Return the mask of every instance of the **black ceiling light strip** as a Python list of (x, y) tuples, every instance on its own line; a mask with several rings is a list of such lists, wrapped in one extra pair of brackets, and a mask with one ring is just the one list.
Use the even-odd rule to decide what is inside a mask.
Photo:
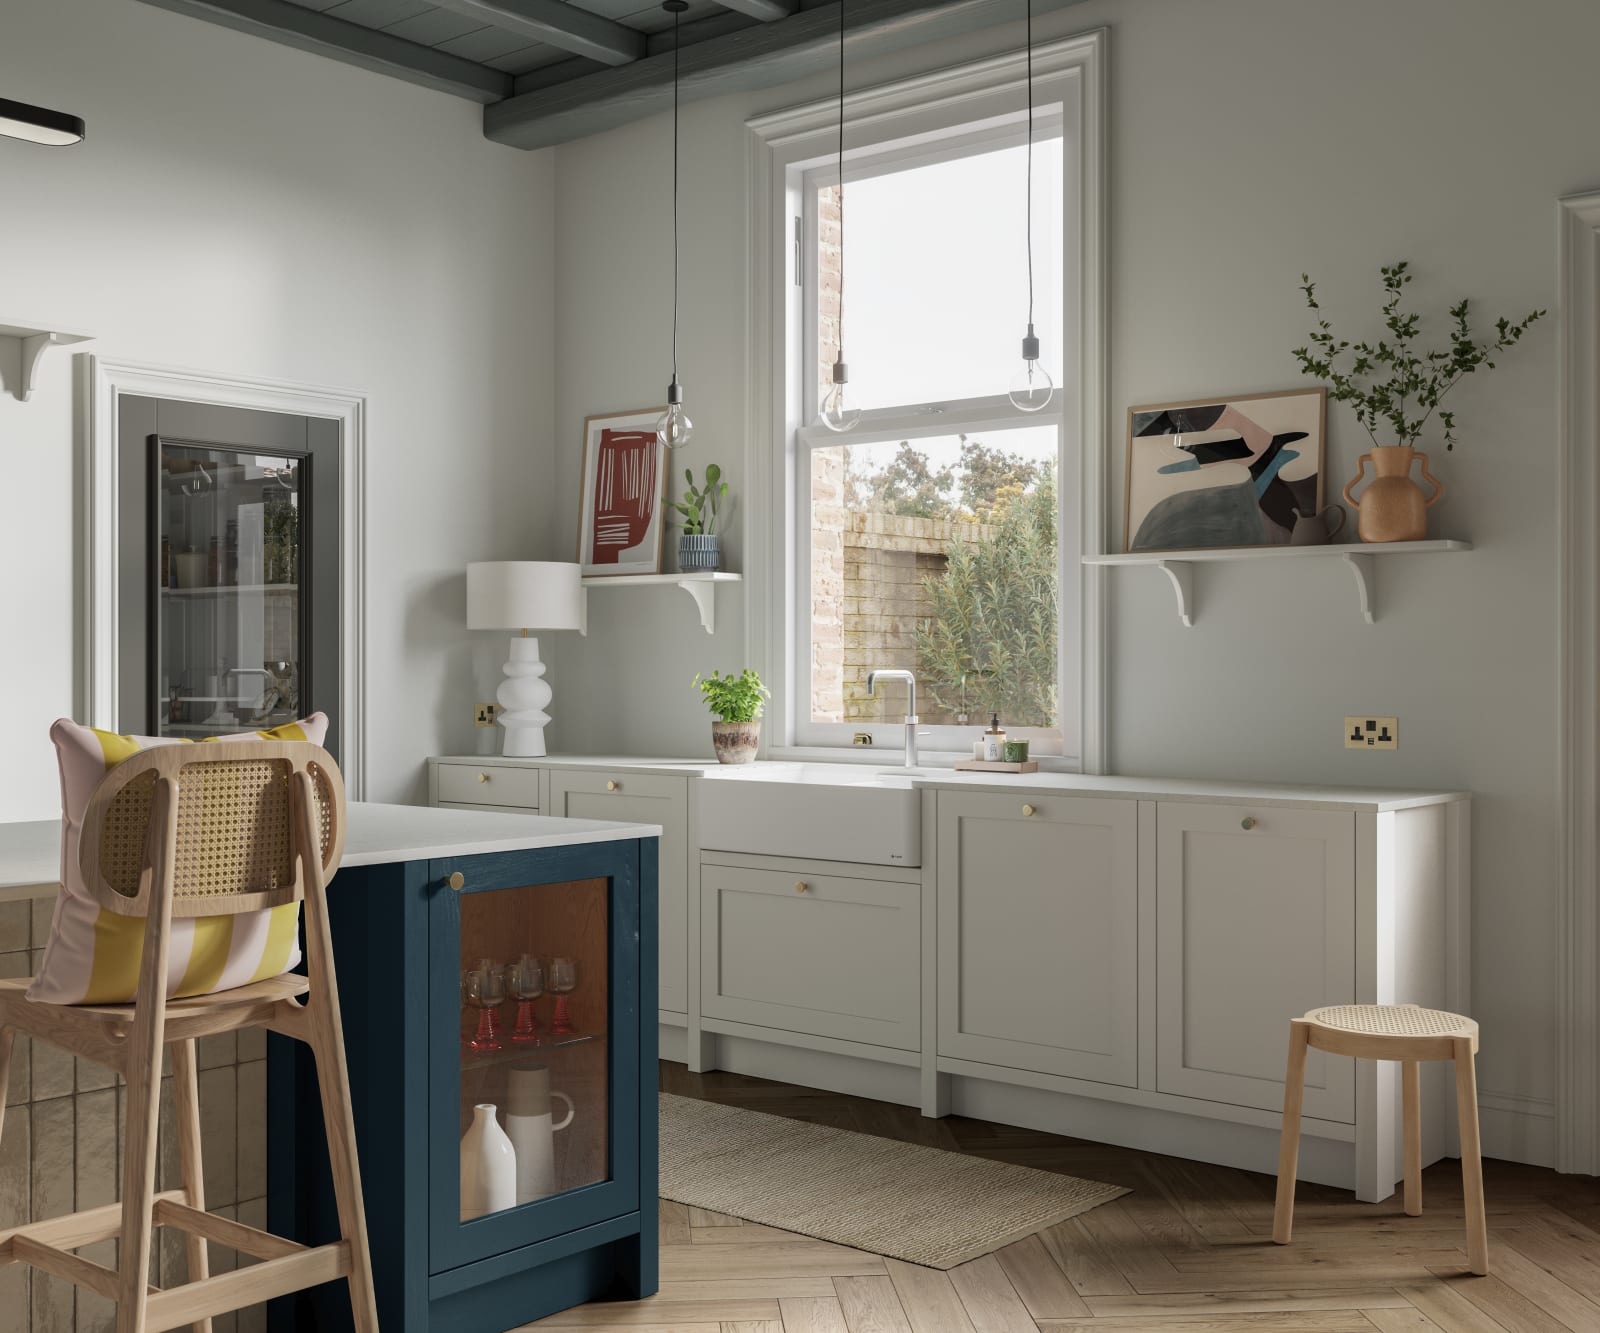
[(85, 123), (81, 118), (65, 113), (7, 99), (0, 97), (0, 135), (52, 146), (70, 145), (82, 141), (85, 136)]

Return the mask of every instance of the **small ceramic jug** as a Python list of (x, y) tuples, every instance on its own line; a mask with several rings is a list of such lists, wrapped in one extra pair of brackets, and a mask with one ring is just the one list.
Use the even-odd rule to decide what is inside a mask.
[(497, 1122), (495, 1104), (482, 1103), (474, 1106), (473, 1120), (460, 1144), (460, 1220), (464, 1222), (517, 1206), (517, 1168), (515, 1152), (511, 1141)]
[[(509, 1072), (506, 1131), (515, 1151), (515, 1201), (519, 1205), (547, 1197), (555, 1192), (554, 1135), (573, 1123), (575, 1110), (572, 1100), (563, 1092), (551, 1088), (549, 1068), (536, 1065), (514, 1066)], [(558, 1122), (553, 1119), (552, 1099), (565, 1103), (566, 1115)]]
[[(1347, 515), (1342, 506), (1330, 505), (1320, 513), (1295, 511), (1296, 517), (1290, 540), (1291, 545), (1297, 546), (1326, 544), (1331, 541), (1342, 531)], [(1329, 515), (1337, 515), (1337, 520), (1330, 529), (1328, 523)]]
[[(1359, 457), (1357, 477), (1344, 488), (1344, 498), (1357, 507), (1357, 531), (1361, 541), (1371, 543), (1423, 540), (1427, 534), (1427, 512), (1442, 497), (1442, 483), (1429, 472), (1427, 455), (1407, 446), (1379, 447)], [(1433, 485), (1434, 493), (1429, 498), (1409, 476), (1413, 460), (1421, 460), (1421, 476)], [(1364, 474), (1364, 467), (1370, 460), (1376, 475), (1359, 500), (1351, 493)]]

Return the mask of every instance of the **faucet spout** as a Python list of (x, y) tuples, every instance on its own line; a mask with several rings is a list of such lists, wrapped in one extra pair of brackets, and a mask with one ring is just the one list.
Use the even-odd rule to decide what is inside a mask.
[(905, 768), (915, 767), (918, 763), (917, 744), (917, 730), (919, 722), (916, 707), (916, 681), (912, 671), (901, 669), (877, 669), (869, 673), (867, 680), (867, 695), (874, 696), (877, 680), (901, 680), (905, 682), (908, 690), (906, 715), (904, 721)]

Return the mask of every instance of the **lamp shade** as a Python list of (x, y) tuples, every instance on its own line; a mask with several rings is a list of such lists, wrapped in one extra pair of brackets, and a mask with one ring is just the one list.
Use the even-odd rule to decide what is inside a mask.
[(52, 146), (70, 145), (81, 141), (85, 135), (85, 124), (82, 119), (73, 115), (7, 99), (0, 97), (0, 135)]
[(580, 628), (582, 592), (579, 564), (562, 562), (511, 561), (470, 563), (467, 570), (467, 626), (474, 630), (574, 630)]

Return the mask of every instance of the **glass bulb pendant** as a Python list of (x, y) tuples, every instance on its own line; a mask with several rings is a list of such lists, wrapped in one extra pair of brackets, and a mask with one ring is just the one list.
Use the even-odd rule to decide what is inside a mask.
[(848, 390), (848, 368), (841, 355), (832, 366), (832, 384), (823, 401), (818, 418), (819, 423), (828, 429), (837, 433), (847, 432), (857, 424), (861, 413)]
[(669, 386), (667, 397), (668, 405), (665, 411), (657, 418), (656, 427), (658, 442), (669, 450), (686, 446), (693, 437), (693, 424), (683, 408), (683, 388), (675, 377)]
[(1029, 323), (1027, 334), (1022, 342), (1023, 367), (1012, 380), (1009, 390), (1010, 401), (1019, 411), (1036, 412), (1048, 406), (1052, 399), (1054, 388), (1053, 381), (1040, 362), (1040, 340), (1035, 334), (1033, 325)]

